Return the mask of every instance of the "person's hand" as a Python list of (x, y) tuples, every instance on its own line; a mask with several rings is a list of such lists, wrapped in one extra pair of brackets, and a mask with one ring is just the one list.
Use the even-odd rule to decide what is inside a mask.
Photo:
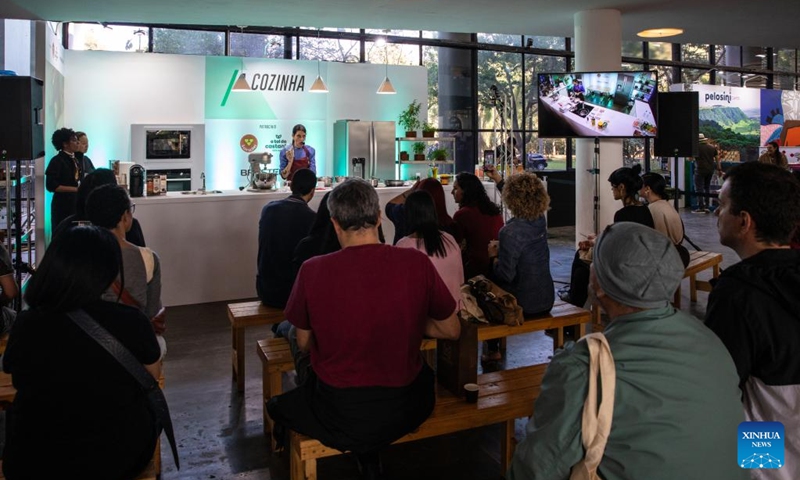
[(292, 145), (286, 152), (286, 157), (290, 165), (293, 161), (294, 157), (294, 148)]
[(166, 330), (166, 321), (165, 314), (166, 310), (163, 306), (159, 311), (151, 320), (151, 324), (156, 334), (162, 335)]
[(502, 179), (502, 178), (493, 165), (484, 165), (484, 172), (486, 176), (496, 183), (499, 183)]
[(497, 257), (499, 252), (499, 241), (497, 240), (493, 240), (489, 242), (487, 249), (488, 254), (489, 258)]

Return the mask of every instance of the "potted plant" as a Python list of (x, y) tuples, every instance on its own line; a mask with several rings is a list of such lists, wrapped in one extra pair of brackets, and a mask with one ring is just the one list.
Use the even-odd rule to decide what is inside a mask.
[(421, 142), (415, 142), (412, 147), (414, 154), (414, 160), (420, 160), (425, 161), (425, 143)]
[(436, 131), (436, 127), (426, 121), (425, 120), (422, 124), (422, 136), (425, 138), (433, 138)]
[(428, 157), (430, 160), (439, 161), (445, 161), (447, 157), (448, 152), (446, 148), (435, 148), (429, 152)]
[(405, 136), (407, 137), (416, 138), (416, 131), (420, 124), (418, 117), (422, 105), (414, 99), (400, 115), (398, 121), (401, 127), (405, 129)]
[(400, 160), (403, 161), (408, 161), (409, 159), (409, 153), (406, 151), (401, 151), (400, 154)]

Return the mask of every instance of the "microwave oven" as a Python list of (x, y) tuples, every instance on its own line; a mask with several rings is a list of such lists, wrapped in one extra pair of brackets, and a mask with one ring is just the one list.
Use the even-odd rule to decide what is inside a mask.
[(191, 151), (192, 131), (189, 129), (149, 129), (145, 131), (145, 160), (170, 159), (191, 159)]

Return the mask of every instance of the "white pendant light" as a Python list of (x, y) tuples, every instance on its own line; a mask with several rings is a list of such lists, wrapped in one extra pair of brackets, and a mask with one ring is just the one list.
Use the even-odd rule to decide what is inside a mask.
[(385, 67), (386, 71), (384, 80), (381, 83), (376, 93), (379, 94), (396, 94), (396, 91), (388, 77), (388, 48), (386, 51), (386, 60)]
[[(328, 93), (329, 90), (321, 77), (320, 68), (320, 60), (318, 57), (318, 75), (311, 87), (309, 91), (313, 93)], [(318, 28), (318, 44), (319, 42), (320, 34), (320, 30)]]

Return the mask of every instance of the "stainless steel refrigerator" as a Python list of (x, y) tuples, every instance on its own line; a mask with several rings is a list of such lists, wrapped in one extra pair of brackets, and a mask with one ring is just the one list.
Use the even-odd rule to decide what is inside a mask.
[[(334, 123), (334, 176), (358, 176), (366, 179), (377, 178), (383, 180), (396, 178), (396, 132), (395, 121), (377, 121), (339, 120)], [(354, 159), (363, 159), (363, 168), (360, 160), (354, 161)]]

